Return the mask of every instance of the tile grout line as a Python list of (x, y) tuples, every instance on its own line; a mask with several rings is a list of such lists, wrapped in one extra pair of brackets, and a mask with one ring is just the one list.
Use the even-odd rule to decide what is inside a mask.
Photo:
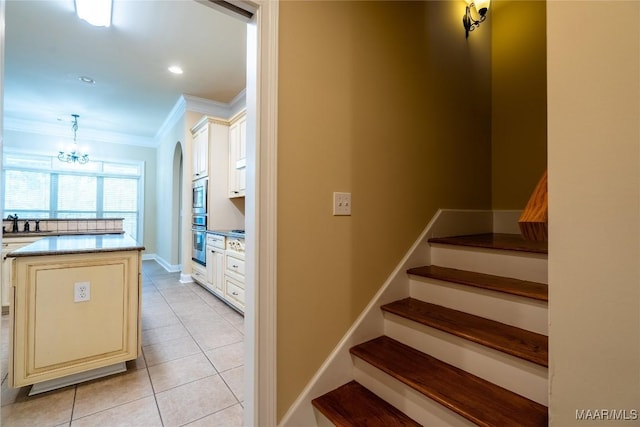
[[(145, 364), (145, 369), (150, 383), (154, 401), (157, 412), (160, 419), (161, 426), (165, 427), (164, 426), (164, 422), (161, 411), (158, 404), (157, 397), (153, 381), (150, 375), (149, 368), (144, 351), (141, 344), (140, 349), (141, 347), (141, 354)], [(157, 290), (157, 286), (156, 286), (154, 281), (148, 277), (146, 279), (150, 280), (156, 290)], [(142, 335), (140, 338), (142, 342)], [(141, 334), (143, 333), (141, 330)], [(142, 299), (142, 292), (141, 297)], [(144, 274), (143, 277), (144, 280)], [(164, 295), (163, 298), (164, 300)]]
[[(189, 328), (185, 325), (181, 316), (176, 313), (171, 303), (166, 298), (160, 289), (156, 285), (155, 281), (149, 277), (149, 279), (169, 308), (187, 332), (190, 337), (191, 337), (202, 354), (214, 370), (225, 385), (236, 401), (236, 403), (242, 405), (238, 397), (221, 374), (221, 373), (215, 365), (209, 358), (204, 350), (193, 335)], [(192, 289), (186, 286), (184, 287), (194, 294), (208, 306), (218, 314), (235, 329), (237, 330), (234, 325), (211, 306), (196, 292)], [(149, 370), (149, 366), (146, 362), (146, 356), (145, 359), (145, 365), (154, 393), (154, 397), (162, 422), (162, 415), (159, 407), (157, 403), (157, 399), (153, 382), (150, 376)], [(174, 387), (163, 391), (164, 392), (204, 379), (200, 377), (200, 379)], [(230, 406), (206, 415), (198, 419), (204, 418), (226, 409), (234, 405)], [(197, 421), (197, 419), (190, 421), (184, 425)], [(171, 360), (173, 361), (181, 359), (181, 358)], [(168, 360), (162, 363), (170, 362)], [(206, 378), (213, 376), (213, 375), (205, 377)], [(216, 298), (213, 294), (212, 297)], [(244, 339), (244, 333), (243, 335), (243, 341)]]

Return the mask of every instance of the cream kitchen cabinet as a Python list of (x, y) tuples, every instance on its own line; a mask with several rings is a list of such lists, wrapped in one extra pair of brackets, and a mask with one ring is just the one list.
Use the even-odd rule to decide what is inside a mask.
[(202, 265), (195, 262), (191, 262), (192, 270), (192, 279), (198, 283), (202, 284), (206, 284), (207, 274), (206, 269)]
[(229, 198), (245, 197), (246, 179), (246, 112), (242, 112), (231, 120), (229, 131), (229, 187)]
[(192, 163), (192, 178), (194, 180), (208, 176), (209, 136), (209, 127), (207, 118), (204, 118), (191, 129), (193, 142), (192, 151), (193, 160)]
[(244, 240), (245, 239), (233, 238), (227, 238), (225, 257), (225, 262), (224, 293), (226, 301), (239, 310), (244, 312), (245, 302), (244, 288), (245, 277)]
[(37, 393), (121, 371), (126, 370), (125, 362), (136, 359), (141, 352), (141, 252), (144, 248), (126, 235), (48, 237), (12, 252), (12, 279), (11, 288), (14, 300), (10, 312), (10, 332), (8, 371), (10, 388), (35, 384), (30, 393)]
[(5, 257), (8, 253), (34, 242), (41, 237), (22, 237), (8, 238), (4, 237), (2, 245), (2, 274), (1, 291), (2, 313), (3, 314), (9, 313), (10, 297), (11, 268), (12, 258)]
[(213, 293), (221, 297), (224, 297), (224, 269), (225, 247), (225, 237), (220, 235), (208, 234), (207, 239), (206, 268), (207, 272), (206, 287), (210, 289)]

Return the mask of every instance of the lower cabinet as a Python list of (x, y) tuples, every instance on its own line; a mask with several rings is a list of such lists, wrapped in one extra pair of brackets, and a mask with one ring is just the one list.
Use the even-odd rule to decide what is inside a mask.
[(192, 276), (193, 280), (201, 284), (205, 284), (206, 282), (207, 272), (204, 266), (201, 265), (195, 262), (192, 262)]
[(232, 238), (228, 238), (226, 243), (225, 260), (225, 287), (224, 291), (226, 300), (240, 311), (244, 312), (245, 304), (245, 286), (244, 288), (245, 276), (244, 245), (244, 239)]
[(224, 250), (209, 246), (207, 249), (207, 279), (206, 284), (208, 288), (216, 294), (220, 296), (224, 296)]
[[(141, 256), (139, 251), (97, 253), (24, 257), (13, 258), (13, 281), (12, 286), (15, 302), (11, 307), (10, 326), (14, 333), (10, 335), (9, 382), (10, 387), (20, 387), (81, 373), (136, 359), (141, 350), (140, 296), (141, 290)], [(79, 285), (85, 286), (90, 291), (83, 295), (78, 292)]]
[(192, 263), (192, 276), (194, 280), (237, 310), (243, 313), (245, 308), (244, 287), (245, 264), (244, 257), (244, 239), (235, 238), (214, 234), (207, 234), (206, 268), (196, 263)]

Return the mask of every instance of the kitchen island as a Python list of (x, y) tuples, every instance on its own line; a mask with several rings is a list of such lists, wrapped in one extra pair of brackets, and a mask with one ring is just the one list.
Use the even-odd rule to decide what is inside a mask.
[(144, 248), (126, 234), (106, 234), (46, 237), (9, 253), (11, 259), (10, 316), (9, 385), (14, 388), (33, 384), (31, 394), (37, 393), (126, 370), (125, 362), (137, 358), (141, 350), (141, 252)]

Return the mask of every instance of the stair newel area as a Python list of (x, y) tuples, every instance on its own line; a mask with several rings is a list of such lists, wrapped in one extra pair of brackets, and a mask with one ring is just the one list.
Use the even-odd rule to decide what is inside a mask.
[(379, 307), (384, 320), (384, 334), (350, 348), (353, 364), (353, 381), (314, 399), (313, 404), (320, 424), (343, 426), (410, 426), (417, 425), (458, 426), (472, 425), (489, 426), (542, 426), (548, 424), (548, 321), (547, 311), (546, 242), (524, 240), (520, 235), (490, 233), (429, 239), (431, 264), (408, 269), (409, 295)]

